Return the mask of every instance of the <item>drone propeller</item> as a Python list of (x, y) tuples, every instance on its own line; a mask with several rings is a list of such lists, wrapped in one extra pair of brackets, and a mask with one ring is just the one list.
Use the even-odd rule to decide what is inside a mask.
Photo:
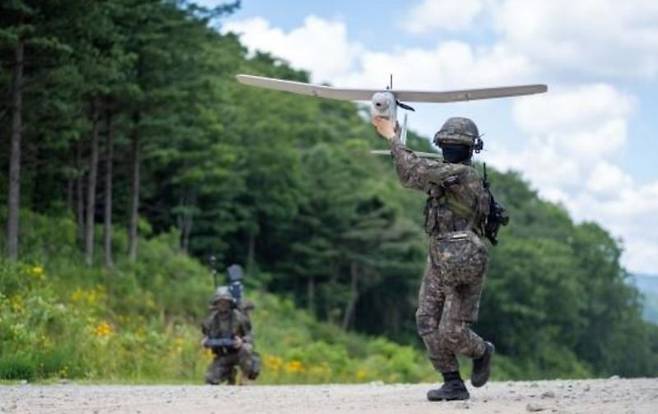
[[(395, 101), (396, 105), (402, 108), (408, 110), (416, 112), (414, 108), (406, 104), (405, 104), (398, 99), (395, 99)], [(386, 88), (387, 91), (392, 91), (393, 89), (393, 74), (390, 74), (389, 83), (389, 84)], [(406, 119), (405, 117), (405, 121), (406, 123)]]
[(415, 109), (412, 107), (404, 103), (399, 100), (396, 99), (396, 105), (400, 107), (407, 110), (414, 111), (415, 113)]

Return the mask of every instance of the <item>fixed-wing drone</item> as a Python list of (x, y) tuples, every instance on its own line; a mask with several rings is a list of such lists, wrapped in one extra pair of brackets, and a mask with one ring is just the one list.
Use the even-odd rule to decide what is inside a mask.
[[(246, 85), (310, 96), (332, 99), (354, 101), (371, 101), (371, 116), (377, 116), (397, 121), (397, 107), (413, 111), (412, 107), (403, 102), (421, 102), (444, 103), (519, 96), (542, 93), (547, 92), (547, 85), (540, 84), (512, 86), (448, 91), (430, 91), (398, 90), (392, 89), (392, 78), (388, 87), (384, 89), (366, 89), (340, 88), (250, 75), (240, 74), (235, 77), (239, 82)], [(402, 143), (406, 140), (406, 113), (401, 133)], [(416, 153), (422, 156), (431, 157), (437, 157), (437, 154), (425, 153)], [(389, 151), (371, 151), (376, 154), (389, 154)]]

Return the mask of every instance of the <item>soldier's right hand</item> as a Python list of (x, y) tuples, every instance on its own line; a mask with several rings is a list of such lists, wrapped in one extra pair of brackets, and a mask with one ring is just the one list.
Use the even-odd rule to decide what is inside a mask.
[(398, 126), (396, 122), (387, 118), (379, 116), (373, 116), (371, 122), (376, 129), (379, 135), (388, 140), (393, 139), (396, 135), (398, 128)]
[(243, 345), (243, 340), (238, 336), (237, 335), (234, 339), (234, 348), (236, 349), (240, 349)]

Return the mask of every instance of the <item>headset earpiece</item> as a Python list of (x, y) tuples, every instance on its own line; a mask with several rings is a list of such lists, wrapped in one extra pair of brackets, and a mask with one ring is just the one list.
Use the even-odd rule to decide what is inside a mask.
[(479, 135), (478, 137), (477, 136), (474, 140), (473, 149), (475, 153), (479, 153), (483, 148), (483, 142)]

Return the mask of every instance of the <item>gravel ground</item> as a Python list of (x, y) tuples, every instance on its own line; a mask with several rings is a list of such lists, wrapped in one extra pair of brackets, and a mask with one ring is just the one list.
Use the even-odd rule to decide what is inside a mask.
[(545, 413), (611, 413), (620, 414), (635, 413), (658, 414), (658, 379), (612, 379), (602, 380), (573, 380), (522, 382), (493, 382), (480, 389), (470, 389), (471, 399), (465, 402), (428, 402), (424, 396), (430, 384), (408, 385), (385, 385), (376, 383), (355, 385), (273, 386), (250, 386), (228, 387), (158, 385), (154, 386), (80, 385), (73, 384), (57, 385), (22, 385), (0, 386), (0, 413), (173, 413), (177, 414), (190, 413), (218, 414), (229, 413), (251, 414), (256, 413), (280, 414), (301, 413), (379, 413), (498, 413), (502, 414), (538, 412)]

